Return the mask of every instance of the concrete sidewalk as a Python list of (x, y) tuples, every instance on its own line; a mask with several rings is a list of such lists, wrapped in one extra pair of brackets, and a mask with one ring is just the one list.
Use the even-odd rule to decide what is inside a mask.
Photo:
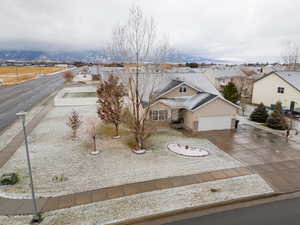
[[(172, 188), (194, 184), (231, 178), (253, 174), (253, 173), (250, 169), (243, 167), (235, 168), (215, 171), (203, 173), (184, 176), (172, 177), (128, 184), (118, 186), (103, 188), (95, 190), (71, 194), (47, 198), (38, 198), (38, 207), (39, 211), (44, 212), (76, 206), (101, 201), (118, 198), (141, 193)], [(0, 198), (0, 215), (24, 215), (33, 213), (32, 202), (30, 199), (16, 199)]]

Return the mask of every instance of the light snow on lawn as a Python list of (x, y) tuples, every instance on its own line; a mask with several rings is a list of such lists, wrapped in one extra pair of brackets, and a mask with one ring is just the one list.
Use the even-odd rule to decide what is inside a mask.
[[(148, 140), (152, 150), (142, 155), (133, 154), (129, 148), (124, 144), (124, 137), (117, 139), (113, 139), (109, 137), (98, 137), (97, 142), (97, 147), (101, 152), (99, 155), (93, 156), (88, 153), (89, 149), (85, 143), (84, 133), (86, 133), (82, 128), (80, 140), (72, 141), (69, 136), (71, 134), (70, 128), (66, 126), (66, 120), (72, 109), (76, 109), (83, 118), (94, 117), (98, 120), (96, 113), (96, 106), (78, 106), (76, 107), (55, 107), (46, 116), (43, 120), (32, 132), (29, 137), (29, 145), (32, 164), (34, 181), (38, 195), (43, 196), (52, 196), (83, 191), (135, 182), (168, 177), (200, 173), (209, 171), (242, 166), (239, 162), (227, 154), (220, 150), (208, 140), (195, 138), (187, 138), (175, 130), (167, 129), (159, 132)], [(23, 144), (1, 170), (1, 174), (5, 172), (17, 172), (20, 176), (20, 182), (13, 186), (0, 186), (0, 191), (2, 196), (6, 194), (17, 196), (16, 194), (22, 194), (30, 197), (29, 176), (28, 178), (25, 149)], [(181, 156), (170, 151), (166, 148), (168, 143), (176, 143), (193, 147), (202, 147), (208, 150), (209, 155), (205, 157), (195, 158)], [(51, 180), (55, 176), (60, 176), (63, 175), (68, 180), (56, 183)]]
[[(165, 213), (176, 210), (200, 206), (204, 206), (215, 203), (225, 202), (231, 200), (236, 200), (248, 197), (258, 196), (274, 192), (262, 178), (257, 175), (250, 175), (240, 177), (203, 183), (156, 191), (143, 193), (120, 198), (95, 203), (71, 208), (53, 211), (45, 214), (44, 219), (41, 225), (47, 225), (60, 224), (69, 225), (73, 224), (80, 225), (93, 225), (108, 224), (142, 217), (161, 213)], [(8, 225), (13, 224), (20, 224), (17, 219), (11, 219), (17, 223), (4, 223)], [(211, 192), (210, 188), (218, 188), (220, 192)]]

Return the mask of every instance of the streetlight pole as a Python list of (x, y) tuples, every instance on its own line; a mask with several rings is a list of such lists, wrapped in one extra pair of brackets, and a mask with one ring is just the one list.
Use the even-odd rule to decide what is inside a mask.
[(16, 114), (22, 121), (24, 136), (26, 151), (28, 167), (30, 179), (31, 188), (33, 205), (34, 213), (33, 220), (31, 221), (36, 222), (40, 221), (40, 217), (38, 214), (36, 199), (35, 194), (33, 180), (31, 166), (30, 158), (29, 154), (27, 136), (25, 122), (26, 116), (26, 112), (22, 111), (17, 113)]

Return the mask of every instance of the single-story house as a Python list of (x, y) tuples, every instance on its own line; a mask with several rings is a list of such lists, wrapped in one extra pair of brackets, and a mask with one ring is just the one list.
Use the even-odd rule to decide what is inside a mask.
[(272, 72), (267, 74), (254, 82), (253, 88), (252, 103), (258, 104), (262, 103), (270, 107), (278, 102), (281, 102), (283, 109), (294, 111), (300, 111), (300, 72)]
[[(195, 73), (169, 73), (161, 75), (151, 75), (159, 80), (154, 86), (154, 89), (150, 89), (153, 87), (153, 82), (149, 80), (150, 74), (147, 75), (146, 79), (140, 79), (140, 83), (139, 86), (144, 95), (142, 100), (149, 113), (149, 119), (156, 121), (166, 121), (170, 123), (179, 123), (188, 130), (199, 131), (233, 129), (235, 125), (235, 119), (239, 107), (223, 98), (221, 94), (203, 74)], [(150, 101), (152, 104), (145, 104)], [(152, 90), (151, 94), (148, 90)]]

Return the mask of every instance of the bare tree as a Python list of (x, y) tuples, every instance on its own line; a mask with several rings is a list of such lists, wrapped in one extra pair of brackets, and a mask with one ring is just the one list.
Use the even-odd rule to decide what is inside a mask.
[(76, 138), (77, 134), (77, 131), (80, 127), (82, 123), (81, 119), (80, 118), (79, 113), (74, 110), (73, 109), (70, 115), (69, 114), (68, 120), (66, 124), (72, 129), (72, 137), (75, 138)]
[(93, 155), (95, 155), (99, 153), (99, 152), (96, 147), (96, 134), (97, 136), (96, 129), (96, 119), (94, 118), (88, 118), (86, 121), (86, 133), (89, 139), (90, 140), (92, 141), (92, 145), (93, 147), (91, 153)]
[(125, 92), (124, 87), (122, 83), (119, 83), (119, 78), (111, 74), (108, 79), (107, 81), (103, 81), (98, 87), (97, 89), (97, 93), (98, 101), (97, 99), (98, 108), (97, 112), (100, 118), (106, 123), (110, 123), (114, 124), (116, 132), (116, 137), (119, 136), (119, 126), (121, 119), (121, 112), (123, 105), (123, 98), (125, 94)]
[[(116, 27), (113, 31), (112, 43), (110, 47), (110, 51), (113, 61), (121, 61), (130, 63), (134, 63), (134, 70), (132, 67), (127, 70), (129, 77), (129, 92), (130, 108), (133, 115), (133, 132), (138, 149), (144, 149), (144, 142), (148, 134), (146, 134), (146, 124), (149, 108), (153, 99), (153, 94), (154, 88), (157, 84), (153, 79), (148, 82), (145, 80), (147, 72), (151, 78), (152, 76), (152, 71), (161, 72), (161, 68), (157, 62), (157, 60), (161, 62), (168, 53), (169, 48), (166, 41), (162, 43), (157, 41), (156, 28), (153, 18), (148, 18), (144, 17), (141, 8), (135, 5), (130, 8), (129, 14), (129, 18), (126, 24)], [(145, 63), (148, 61), (156, 62), (156, 65)], [(140, 76), (144, 76), (141, 81)], [(160, 78), (158, 74), (156, 78)]]
[(65, 71), (67, 72), (64, 72), (63, 76), (66, 82), (71, 82), (74, 78), (75, 77), (74, 73), (70, 71)]
[(282, 54), (282, 58), (287, 67), (286, 68), (287, 71), (294, 71), (297, 69), (297, 65), (299, 62), (299, 47), (294, 43), (290, 41), (285, 44), (284, 49)]

